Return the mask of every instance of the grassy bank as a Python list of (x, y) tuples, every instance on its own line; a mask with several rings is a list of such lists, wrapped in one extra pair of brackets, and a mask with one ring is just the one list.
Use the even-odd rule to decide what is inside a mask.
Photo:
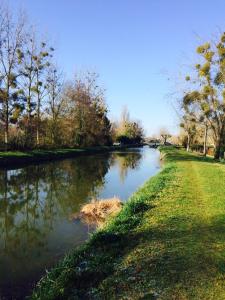
[(121, 213), (102, 230), (93, 235), (89, 242), (69, 255), (55, 268), (42, 279), (33, 293), (31, 299), (205, 299), (225, 299), (225, 166), (210, 159), (201, 157), (171, 148), (162, 150), (166, 154), (164, 169), (135, 193), (124, 207)]
[(29, 151), (0, 151), (0, 167), (8, 166), (18, 164), (27, 164), (35, 162), (47, 161), (69, 157), (74, 157), (80, 155), (92, 154), (97, 153), (103, 152), (120, 150), (132, 147), (135, 147), (135, 145), (131, 146), (132, 145), (125, 145), (123, 146), (104, 146), (84, 148), (78, 148), (58, 149), (48, 150), (40, 149)]

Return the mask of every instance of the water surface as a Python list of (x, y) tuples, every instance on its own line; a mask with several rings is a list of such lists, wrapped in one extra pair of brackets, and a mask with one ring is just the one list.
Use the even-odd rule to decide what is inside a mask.
[(79, 212), (80, 207), (94, 198), (109, 198), (117, 195), (124, 202), (149, 177), (156, 174), (160, 167), (158, 151), (144, 147), (118, 152), (91, 155), (40, 164), (17, 169), (0, 169), (0, 299), (24, 299), (25, 295), (29, 294), (33, 285), (47, 269), (54, 265), (66, 252), (84, 242), (94, 229), (78, 220), (74, 220), (71, 216)]

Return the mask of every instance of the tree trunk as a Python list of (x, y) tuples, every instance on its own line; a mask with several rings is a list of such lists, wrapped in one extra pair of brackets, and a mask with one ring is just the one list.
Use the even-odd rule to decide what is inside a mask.
[(6, 152), (8, 149), (8, 145), (9, 131), (9, 85), (8, 83), (7, 90), (7, 95), (5, 101), (6, 101), (5, 106), (5, 130), (4, 137), (5, 148)]
[(224, 129), (225, 123), (223, 123), (219, 133), (217, 141), (216, 140), (216, 145), (215, 150), (214, 159), (219, 159), (221, 156), (221, 152), (223, 144), (224, 134)]
[(36, 137), (36, 145), (39, 146), (40, 144), (40, 131), (39, 133), (40, 127), (39, 129), (40, 125), (40, 100), (41, 102), (40, 98), (39, 81), (39, 73), (37, 72), (36, 82), (37, 86), (37, 120)]
[(36, 143), (38, 147), (40, 144), (40, 138), (39, 125), (39, 119), (37, 119), (37, 125), (36, 138)]
[(38, 95), (38, 100), (37, 115), (37, 123), (36, 138), (36, 143), (38, 147), (40, 144), (40, 127), (39, 129), (40, 125), (40, 100)]
[(218, 145), (216, 145), (214, 156), (214, 159), (219, 159), (220, 157), (220, 146)]
[(25, 139), (26, 147), (30, 147), (32, 144), (32, 136), (31, 119), (31, 85), (30, 83), (29, 88), (27, 100), (27, 117), (26, 128)]
[(188, 133), (187, 137), (188, 137), (186, 150), (188, 153), (190, 149), (190, 136)]
[(38, 147), (40, 145), (40, 141), (39, 130), (39, 124), (37, 127), (36, 138), (36, 143)]
[(5, 124), (5, 130), (4, 139), (5, 145), (5, 149), (8, 150), (8, 117)]
[(205, 125), (204, 139), (204, 143), (203, 148), (204, 148), (203, 151), (203, 155), (206, 156), (207, 152), (207, 141), (208, 127), (209, 126)]

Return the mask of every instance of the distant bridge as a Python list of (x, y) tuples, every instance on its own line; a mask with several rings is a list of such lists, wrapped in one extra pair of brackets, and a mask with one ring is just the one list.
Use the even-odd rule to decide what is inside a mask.
[(157, 148), (162, 145), (162, 143), (158, 143), (150, 142), (145, 141), (144, 143), (143, 141), (143, 145), (149, 146), (151, 148)]

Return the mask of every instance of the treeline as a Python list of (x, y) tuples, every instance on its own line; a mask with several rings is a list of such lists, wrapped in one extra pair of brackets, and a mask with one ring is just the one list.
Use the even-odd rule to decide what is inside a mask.
[(211, 145), (214, 147), (214, 157), (217, 159), (224, 156), (225, 144), (225, 33), (223, 33), (218, 40), (215, 40), (210, 43), (206, 43), (197, 47), (197, 52), (199, 56), (199, 61), (195, 66), (195, 72), (191, 75), (186, 76), (187, 88), (182, 99), (181, 105), (183, 110), (183, 114), (181, 124), (184, 134), (184, 142), (188, 150), (196, 144), (202, 143), (202, 151), (206, 156), (208, 146)]
[[(64, 83), (62, 72), (57, 66), (54, 59), (55, 49), (45, 40), (40, 39), (24, 16), (14, 17), (7, 8), (1, 8), (0, 15), (0, 141), (1, 149), (28, 149), (48, 147), (82, 147), (102, 145), (110, 145), (117, 140), (128, 143), (141, 142), (143, 130), (138, 122), (126, 122), (126, 129), (122, 132), (117, 128), (121, 126), (110, 121), (108, 115), (108, 109), (105, 100), (105, 91), (98, 85), (98, 74), (87, 72), (82, 77), (75, 76), (73, 80)], [(123, 133), (124, 139), (118, 137)]]
[(141, 143), (144, 137), (144, 130), (140, 122), (141, 121), (131, 119), (127, 108), (125, 107), (122, 112), (121, 117), (119, 121), (114, 123), (114, 140), (122, 144), (137, 144)]

